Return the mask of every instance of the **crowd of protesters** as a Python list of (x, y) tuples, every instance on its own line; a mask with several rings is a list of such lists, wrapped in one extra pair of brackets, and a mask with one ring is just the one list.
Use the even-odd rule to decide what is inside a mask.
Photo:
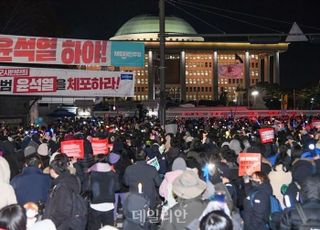
[[(298, 116), (226, 118), (205, 118), (191, 119), (175, 118), (166, 128), (161, 126), (158, 119), (152, 117), (141, 119), (118, 116), (114, 118), (66, 119), (57, 120), (49, 125), (40, 125), (28, 127), (9, 127), (2, 125), (0, 134), (0, 229), (13, 230), (21, 230), (52, 229), (65, 230), (69, 229), (80, 230), (116, 229), (118, 218), (123, 213), (123, 229), (129, 230), (142, 229), (208, 229), (221, 230), (242, 229), (249, 230), (278, 229), (320, 229), (320, 116)], [(260, 170), (247, 170), (244, 176), (238, 177), (240, 153), (261, 153)], [(83, 140), (84, 154), (83, 159), (71, 158), (61, 151), (61, 142), (69, 140)], [(93, 154), (91, 142), (93, 138), (108, 139), (110, 145), (110, 153)], [(258, 130), (265, 127), (273, 128), (275, 135), (271, 142), (262, 143)], [(157, 164), (150, 164), (151, 160)]]

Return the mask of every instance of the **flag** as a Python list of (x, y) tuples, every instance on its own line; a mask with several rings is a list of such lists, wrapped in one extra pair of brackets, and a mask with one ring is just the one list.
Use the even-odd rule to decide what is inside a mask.
[(235, 60), (237, 60), (241, 63), (243, 63), (243, 61), (239, 55), (237, 54), (235, 54)]

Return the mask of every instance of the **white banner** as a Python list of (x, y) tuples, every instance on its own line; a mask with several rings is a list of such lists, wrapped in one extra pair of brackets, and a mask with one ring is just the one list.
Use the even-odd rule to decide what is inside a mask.
[(58, 38), (42, 37), (24, 36), (4, 35), (0, 35), (0, 62), (29, 63), (57, 64), (72, 65), (110, 65), (110, 54), (111, 50), (109, 41), (95, 40), (84, 40), (68, 38)]
[(28, 95), (51, 96), (95, 96), (118, 97), (134, 97), (134, 73), (130, 72), (119, 72), (97, 71), (72, 70), (64, 69), (34, 68), (11, 67), (0, 66), (0, 95)]

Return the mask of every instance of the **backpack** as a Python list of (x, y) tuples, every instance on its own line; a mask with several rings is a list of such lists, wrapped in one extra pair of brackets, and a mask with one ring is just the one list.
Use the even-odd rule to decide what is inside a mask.
[(299, 216), (302, 221), (302, 223), (299, 227), (299, 230), (320, 230), (320, 222), (318, 220), (310, 219), (307, 218), (304, 211), (303, 210), (302, 205), (301, 207), (300, 203), (296, 203), (296, 206), (295, 206)]
[(295, 182), (291, 182), (283, 195), (284, 195), (284, 202), (287, 207), (294, 207), (297, 202), (299, 202), (300, 198), (300, 194), (301, 186), (297, 183), (299, 182), (293, 181)]
[[(270, 195), (269, 197), (270, 201), (270, 214), (273, 214), (277, 212), (281, 212), (282, 210), (282, 208), (279, 201), (274, 195)], [(258, 191), (253, 192), (250, 196), (250, 202), (252, 208), (253, 206), (253, 202), (254, 198)]]
[(72, 191), (70, 191), (72, 195), (72, 210), (71, 217), (67, 219), (62, 223), (61, 228), (61, 229), (78, 230), (84, 230), (86, 229), (87, 221), (88, 209), (89, 203), (79, 194)]
[[(270, 213), (268, 223), (268, 227), (272, 229), (278, 229), (274, 226), (277, 226), (277, 223), (280, 222), (281, 212), (282, 212), (282, 208), (279, 201), (274, 195), (270, 195), (269, 197), (270, 203)], [(258, 191), (254, 191), (250, 196), (250, 204), (252, 208), (253, 206), (253, 201), (255, 196)]]
[(68, 220), (69, 224), (69, 228), (75, 230), (85, 230), (86, 228), (87, 221), (88, 207), (88, 203), (81, 195), (74, 192), (72, 192), (72, 216), (70, 220)]

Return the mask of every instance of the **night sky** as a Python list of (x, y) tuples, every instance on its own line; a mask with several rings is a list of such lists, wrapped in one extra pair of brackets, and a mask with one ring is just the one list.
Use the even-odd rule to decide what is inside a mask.
[[(158, 0), (92, 0), (88, 1), (70, 0), (1, 0), (0, 5), (0, 28), (2, 34), (7, 34), (64, 37), (91, 39), (107, 39), (113, 36), (119, 27), (131, 18), (141, 14), (158, 14)], [(222, 11), (208, 7), (201, 11), (185, 6), (194, 0), (169, 0), (181, 2), (175, 6), (166, 2), (166, 14), (181, 17), (191, 24), (198, 33), (221, 33), (219, 29), (227, 33), (273, 33), (277, 31), (285, 33), (289, 32), (291, 25), (286, 23), (273, 22)], [(264, 17), (276, 19), (292, 23), (296, 21), (305, 33), (320, 33), (320, 19), (316, 0), (270, 0), (266, 1), (250, 0), (241, 1), (237, 0), (197, 0), (196, 3)], [(280, 56), (281, 70), (281, 84), (283, 88), (298, 88), (312, 85), (320, 80), (319, 68), (320, 64), (320, 42), (291, 44), (288, 51)], [(231, 17), (270, 28), (260, 28), (231, 20), (225, 17)], [(208, 23), (206, 24), (191, 16), (190, 13)], [(317, 27), (319, 29), (307, 27), (302, 25)], [(176, 7), (181, 8), (189, 13), (184, 12)], [(216, 14), (225, 15), (223, 17)]]

